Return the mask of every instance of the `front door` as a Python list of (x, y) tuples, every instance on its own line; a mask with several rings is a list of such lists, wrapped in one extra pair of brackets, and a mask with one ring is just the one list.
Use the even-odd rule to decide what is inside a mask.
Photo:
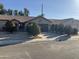
[(24, 23), (20, 23), (19, 29), (22, 33), (24, 30)]

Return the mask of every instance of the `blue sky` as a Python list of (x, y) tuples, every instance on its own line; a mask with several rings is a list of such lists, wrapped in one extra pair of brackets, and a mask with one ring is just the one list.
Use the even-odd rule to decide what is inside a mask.
[(5, 9), (9, 9), (8, 8), (21, 10), (26, 7), (28, 10), (29, 8), (30, 14), (30, 16), (37, 16), (41, 14), (41, 7), (42, 1), (43, 1), (44, 9), (44, 11), (45, 17), (50, 18), (62, 19), (63, 18), (74, 18), (79, 19), (79, 0), (5, 0), (0, 0), (0, 3), (3, 3), (5, 7)]

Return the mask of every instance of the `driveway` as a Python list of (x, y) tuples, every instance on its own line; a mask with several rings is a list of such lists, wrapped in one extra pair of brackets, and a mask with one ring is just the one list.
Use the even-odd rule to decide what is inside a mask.
[(18, 33), (8, 34), (4, 33), (0, 33), (0, 46), (4, 46), (16, 44), (24, 42), (29, 40), (31, 40), (26, 38), (28, 38), (26, 33), (24, 32), (20, 32)]
[(42, 38), (43, 39), (38, 40), (40, 39), (32, 39), (32, 40), (28, 38), (28, 36), (26, 32), (20, 32), (11, 34), (7, 34), (4, 32), (5, 33), (0, 33), (0, 46), (4, 46), (16, 44), (26, 42), (24, 43), (29, 42), (27, 43), (32, 42), (34, 42), (40, 40), (38, 41), (42, 41), (46, 40), (44, 41), (49, 40), (53, 40), (58, 37), (62, 36), (63, 35), (58, 36), (60, 35), (49, 33), (45, 33), (41, 34)]

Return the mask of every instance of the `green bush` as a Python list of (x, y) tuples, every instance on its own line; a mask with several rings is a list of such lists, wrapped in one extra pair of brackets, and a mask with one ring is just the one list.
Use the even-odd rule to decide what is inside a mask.
[(39, 26), (35, 23), (31, 22), (32, 23), (28, 23), (27, 26), (27, 30), (28, 34), (35, 36), (38, 36), (36, 35), (40, 34), (40, 30)]

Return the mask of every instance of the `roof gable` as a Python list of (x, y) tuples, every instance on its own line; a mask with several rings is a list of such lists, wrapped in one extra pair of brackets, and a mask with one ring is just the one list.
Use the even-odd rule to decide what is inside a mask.
[(46, 24), (50, 23), (48, 24), (53, 23), (51, 21), (42, 16), (38, 16), (28, 21), (29, 22), (35, 22), (39, 24), (41, 23)]

